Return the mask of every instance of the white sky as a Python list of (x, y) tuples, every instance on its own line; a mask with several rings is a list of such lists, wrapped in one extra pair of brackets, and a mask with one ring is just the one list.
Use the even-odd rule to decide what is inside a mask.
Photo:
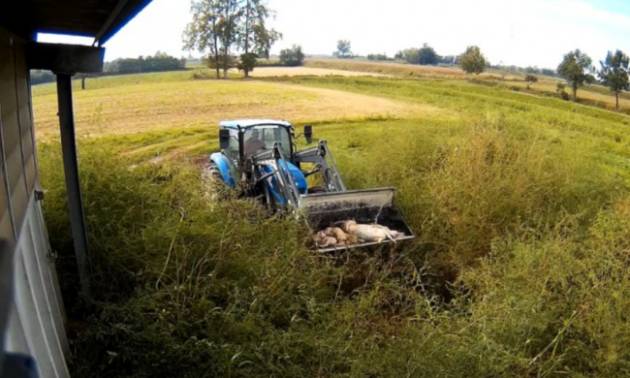
[[(441, 55), (455, 55), (461, 53), (468, 45), (477, 44), (493, 64), (531, 65), (555, 68), (565, 52), (578, 47), (587, 52), (596, 62), (603, 58), (607, 50), (620, 49), (630, 53), (630, 1), (620, 0), (391, 0), (384, 1), (368, 0), (268, 0), (270, 7), (276, 11), (276, 17), (271, 22), (272, 26), (284, 34), (284, 38), (273, 47), (272, 54), (293, 44), (301, 44), (306, 54), (332, 54), (338, 39), (350, 39), (354, 54), (385, 53), (392, 55), (400, 49), (428, 43)], [(182, 32), (190, 18), (189, 8), (190, 0), (154, 0), (149, 6), (106, 44), (106, 60), (152, 54), (159, 50), (177, 56), (187, 56), (188, 52), (182, 50)], [(54, 38), (41, 38), (40, 40), (59, 40)]]

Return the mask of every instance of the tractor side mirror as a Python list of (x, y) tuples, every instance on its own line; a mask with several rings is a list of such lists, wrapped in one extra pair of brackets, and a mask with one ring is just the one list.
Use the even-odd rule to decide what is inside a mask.
[(310, 125), (305, 125), (304, 128), (304, 132), (303, 132), (306, 142), (310, 144), (311, 143), (312, 143), (313, 132), (312, 131), (312, 126)]
[(230, 143), (230, 131), (226, 129), (220, 129), (219, 132), (219, 137), (220, 147), (223, 151), (224, 150), (228, 148)]

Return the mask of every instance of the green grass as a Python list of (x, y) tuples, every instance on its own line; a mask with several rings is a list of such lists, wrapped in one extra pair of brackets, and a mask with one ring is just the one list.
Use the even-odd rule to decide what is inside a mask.
[[(466, 75), (458, 66), (442, 66), (416, 65), (397, 62), (376, 62), (353, 59), (310, 59), (305, 62), (305, 66), (329, 69), (334, 69), (370, 73), (385, 74), (397, 77), (408, 78), (419, 78), (466, 79)], [(495, 69), (489, 69), (473, 79), (481, 84), (500, 87), (512, 90), (522, 91), (537, 95), (557, 97), (557, 83), (562, 81), (561, 79), (537, 74), (539, 81), (531, 85), (528, 90), (524, 74), (518, 74)], [(615, 98), (607, 87), (597, 84), (591, 84), (581, 88), (578, 92), (578, 102), (611, 110), (615, 109)], [(630, 115), (630, 92), (621, 92), (620, 97), (620, 111)]]
[[(52, 140), (40, 144), (40, 168), (46, 193), (45, 211), (54, 248), (60, 253), (61, 278), (71, 318), (74, 376), (192, 377), (205, 376), (462, 376), (585, 376), (620, 377), (630, 375), (630, 332), (627, 315), (630, 311), (630, 223), (629, 116), (483, 84), (451, 79), (342, 78), (310, 77), (264, 80), (266, 87), (320, 88), (371, 96), (433, 111), (413, 112), (400, 119), (367, 116), (349, 120), (315, 119), (314, 136), (328, 140), (348, 187), (396, 186), (397, 202), (418, 239), (396, 251), (357, 251), (336, 256), (314, 255), (305, 247), (308, 236), (303, 224), (279, 217), (269, 217), (256, 203), (227, 194), (224, 201), (211, 201), (195, 162), (217, 147), (216, 130), (200, 127), (79, 138), (80, 162), (91, 248), (94, 301), (87, 302), (72, 296), (76, 286), (67, 225), (59, 145)], [(187, 80), (161, 84), (164, 91), (177, 91)]]

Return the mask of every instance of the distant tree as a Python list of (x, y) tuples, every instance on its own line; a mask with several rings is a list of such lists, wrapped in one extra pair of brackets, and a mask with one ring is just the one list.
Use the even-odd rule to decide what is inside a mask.
[(268, 58), (270, 49), (274, 42), (281, 38), (281, 34), (272, 29), (268, 28), (266, 22), (271, 12), (263, 0), (241, 0), (241, 8), (239, 12), (242, 19), (238, 20), (238, 38), (237, 43), (241, 47), (243, 52), (239, 65), (239, 69), (242, 69), (245, 77), (249, 77), (249, 73), (255, 66), (258, 55)]
[(304, 59), (304, 55), (301, 46), (294, 45), (289, 49), (283, 49), (280, 53), (280, 63), (285, 66), (299, 66), (303, 65)]
[(594, 77), (589, 73), (593, 70), (592, 65), (592, 61), (589, 56), (577, 49), (566, 54), (563, 59), (557, 70), (559, 75), (564, 78), (568, 82), (572, 89), (573, 96), (573, 100), (577, 101), (577, 89), (587, 83), (594, 81)]
[(223, 79), (227, 78), (228, 71), (232, 66), (231, 48), (238, 43), (240, 35), (239, 34), (239, 28), (243, 10), (239, 0), (219, 0), (220, 4), (221, 15), (218, 22), (219, 28), (219, 38), (221, 42), (222, 49), (221, 64), (223, 71)]
[(524, 69), (524, 71), (528, 74), (538, 74), (542, 71), (536, 67), (529, 66)]
[(339, 40), (337, 43), (337, 50), (332, 54), (336, 57), (344, 59), (347, 58), (351, 58), (353, 55), (351, 49), (351, 42), (348, 40)]
[(256, 66), (258, 57), (257, 54), (249, 52), (251, 53), (244, 53), (240, 55), (240, 59), (238, 65), (237, 63), (237, 68), (242, 71), (243, 71), (246, 78), (249, 77), (249, 73), (253, 71)]
[(538, 82), (538, 77), (532, 74), (528, 74), (525, 76), (525, 80), (527, 84), (527, 88), (529, 91), (531, 84)]
[(438, 64), (439, 60), (439, 56), (432, 47), (425, 43), (422, 48), (418, 49), (418, 64), (423, 65), (434, 65)]
[(570, 98), (569, 94), (565, 91), (566, 86), (564, 83), (558, 82), (556, 86), (556, 91), (561, 98), (565, 100), (569, 100)]
[(368, 60), (377, 61), (384, 61), (389, 60), (389, 59), (386, 54), (368, 54), (367, 57)]
[(401, 59), (406, 61), (407, 63), (412, 64), (419, 64), (420, 58), (419, 49), (415, 48), (410, 48), (400, 51), (396, 54), (396, 59)]
[(609, 51), (604, 61), (600, 61), (601, 68), (598, 75), (604, 85), (605, 85), (615, 94), (616, 102), (616, 109), (619, 110), (619, 95), (622, 91), (630, 89), (629, 74), (629, 68), (630, 60), (628, 56), (618, 49), (614, 54)]
[(105, 63), (104, 68), (104, 72), (110, 74), (122, 74), (148, 72), (169, 71), (185, 69), (186, 59), (180, 59), (158, 51), (155, 55), (145, 57), (141, 56), (137, 58), (120, 58), (113, 61)]
[(479, 47), (475, 46), (471, 46), (466, 49), (465, 53), (460, 56), (459, 62), (463, 70), (467, 73), (471, 73), (477, 75), (484, 71), (488, 63), (486, 59), (481, 52)]
[(194, 0), (191, 5), (192, 21), (187, 25), (183, 36), (184, 44), (184, 48), (188, 50), (196, 50), (203, 53), (208, 53), (207, 62), (209, 66), (215, 68), (216, 72), (216, 78), (220, 79), (220, 74), (222, 50), (221, 45), (223, 29), (222, 14), (222, 0)]
[[(193, 0), (191, 7), (193, 18), (186, 28), (183, 37), (185, 49), (208, 53), (208, 65), (216, 69), (217, 78), (220, 78), (220, 69), (223, 69), (223, 77), (227, 78), (228, 70), (238, 62), (237, 67), (243, 70), (246, 78), (255, 65), (257, 56), (263, 56), (268, 57), (272, 44), (280, 38), (281, 34), (274, 30), (267, 27), (266, 22), (271, 13), (264, 0)], [(231, 55), (233, 47), (243, 52), (239, 61)]]
[(542, 68), (544, 69), (541, 69), (541, 73), (546, 76), (557, 76), (557, 72), (555, 70), (546, 68)]
[(50, 82), (52, 82), (56, 80), (56, 76), (50, 71), (44, 70), (31, 70), (30, 73), (30, 81), (32, 85)]

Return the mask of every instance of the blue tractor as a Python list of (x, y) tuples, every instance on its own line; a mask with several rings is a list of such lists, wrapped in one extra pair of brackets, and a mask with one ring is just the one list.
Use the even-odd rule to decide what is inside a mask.
[[(347, 189), (337, 169), (335, 161), (326, 141), (321, 139), (315, 146), (300, 151), (296, 149), (294, 128), (288, 121), (247, 119), (221, 122), (219, 126), (220, 151), (210, 155), (209, 169), (211, 176), (247, 196), (259, 198), (270, 210), (291, 213), (304, 217), (311, 228), (316, 231), (349, 219), (359, 222), (386, 226), (405, 235), (398, 240), (412, 239), (414, 235), (393, 205), (394, 188), (351, 190)], [(312, 126), (306, 125), (303, 134), (308, 144), (312, 144)], [(358, 243), (343, 249), (393, 242), (392, 240), (384, 240), (377, 243)], [(321, 253), (342, 248), (317, 248)]]

